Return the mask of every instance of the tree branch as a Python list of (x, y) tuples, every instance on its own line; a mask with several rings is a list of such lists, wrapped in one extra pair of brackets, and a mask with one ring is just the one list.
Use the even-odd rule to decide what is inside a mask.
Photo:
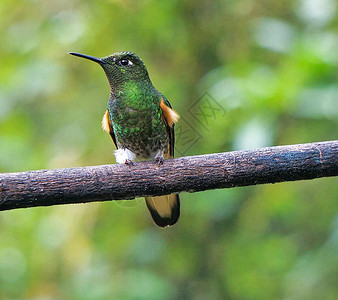
[(224, 153), (185, 157), (167, 160), (160, 166), (152, 162), (142, 162), (136, 163), (132, 166), (122, 165), (106, 165), (64, 169), (32, 171), (16, 173), (6, 173), (0, 174), (0, 210), (7, 210), (19, 208), (99, 201), (130, 199), (153, 195), (160, 195), (181, 192), (192, 192), (223, 188), (318, 178), (338, 175), (338, 141), (324, 142), (263, 148), (254, 150), (238, 151)]

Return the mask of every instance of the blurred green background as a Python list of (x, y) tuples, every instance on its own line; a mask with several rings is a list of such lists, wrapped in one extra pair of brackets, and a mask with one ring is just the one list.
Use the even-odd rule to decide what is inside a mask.
[[(93, 63), (70, 56), (66, 52), (73, 51), (101, 57), (122, 50), (134, 51), (144, 59), (154, 84), (169, 100), (182, 117), (177, 127), (177, 156), (210, 153), (269, 146), (338, 139), (338, 3), (334, 0), (248, 0), (100, 1), (84, 1), (0, 0), (0, 173), (50, 168), (75, 167), (113, 163), (113, 144), (108, 135), (102, 131), (100, 123), (110, 93), (104, 72)], [(181, 195), (181, 220), (174, 227), (162, 230), (153, 225), (143, 200), (97, 203), (6, 211), (0, 213), (0, 299), (338, 299), (338, 178), (326, 178), (317, 180), (221, 190)]]

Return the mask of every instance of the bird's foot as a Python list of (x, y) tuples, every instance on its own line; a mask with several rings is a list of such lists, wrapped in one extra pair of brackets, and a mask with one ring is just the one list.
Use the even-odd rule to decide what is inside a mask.
[(164, 160), (163, 156), (159, 156), (155, 157), (155, 162), (159, 165), (163, 165), (164, 161)]
[(125, 162), (125, 164), (129, 166), (133, 166), (133, 164), (134, 164), (132, 160), (128, 159), (126, 159)]

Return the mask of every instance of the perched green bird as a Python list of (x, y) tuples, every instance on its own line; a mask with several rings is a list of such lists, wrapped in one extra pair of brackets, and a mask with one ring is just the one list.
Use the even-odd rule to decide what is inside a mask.
[[(116, 162), (122, 164), (131, 164), (136, 157), (148, 159), (154, 159), (157, 163), (162, 164), (165, 158), (174, 158), (174, 126), (180, 117), (172, 108), (168, 100), (159, 92), (154, 87), (149, 77), (147, 69), (143, 62), (136, 54), (129, 52), (119, 52), (102, 58), (98, 58), (78, 53), (70, 52), (70, 54), (96, 62), (102, 67), (107, 77), (110, 87), (110, 96), (108, 102), (107, 108), (102, 121), (102, 128), (109, 133), (117, 149), (114, 153), (116, 158)], [(179, 218), (180, 210), (179, 194), (172, 194), (163, 196), (149, 197), (145, 198), (147, 206), (155, 223), (161, 227), (165, 227), (175, 224)]]

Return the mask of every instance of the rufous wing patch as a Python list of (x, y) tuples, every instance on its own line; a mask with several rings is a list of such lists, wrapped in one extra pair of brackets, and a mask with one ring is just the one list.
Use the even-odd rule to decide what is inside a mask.
[(169, 127), (173, 127), (173, 125), (177, 123), (180, 117), (178, 113), (174, 110), (165, 104), (163, 98), (161, 98), (160, 106), (163, 112), (163, 115), (165, 119), (169, 126)]
[(109, 113), (107, 109), (103, 117), (102, 121), (101, 125), (102, 123), (102, 126), (103, 130), (109, 133), (110, 133), (109, 120)]

